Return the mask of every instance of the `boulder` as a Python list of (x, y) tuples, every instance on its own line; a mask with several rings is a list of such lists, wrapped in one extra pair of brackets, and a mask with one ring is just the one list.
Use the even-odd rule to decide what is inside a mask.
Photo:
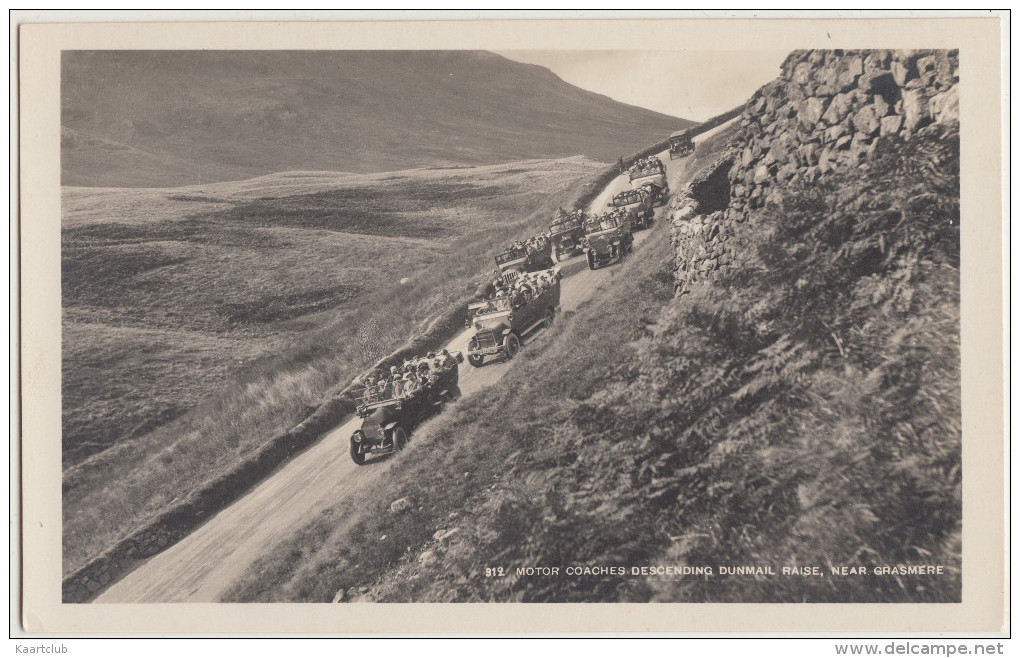
[(837, 77), (835, 87), (838, 91), (843, 92), (849, 91), (855, 87), (857, 82), (857, 78), (863, 73), (863, 61), (861, 57), (857, 56), (845, 59)]
[(837, 94), (837, 91), (835, 86), (831, 84), (820, 84), (815, 90), (815, 95), (821, 97), (830, 98)]
[(912, 132), (930, 123), (931, 119), (930, 109), (927, 95), (923, 89), (910, 89), (903, 92), (903, 104), (904, 126), (906, 130)]
[(957, 66), (958, 56), (955, 51), (937, 50), (929, 55), (917, 58), (917, 77), (927, 85), (939, 90), (949, 89), (955, 82), (955, 70)]
[(865, 57), (863, 66), (865, 74), (878, 70), (884, 70), (888, 69), (892, 54), (889, 50), (877, 50), (872, 52)]
[(332, 600), (332, 603), (339, 603), (344, 601), (346, 596), (346, 591), (343, 589), (339, 589), (335, 594)]
[(883, 135), (898, 133), (903, 123), (903, 116), (893, 114), (882, 118), (880, 124), (880, 134)]
[(412, 504), (409, 498), (405, 497), (392, 501), (389, 508), (391, 513), (402, 513), (412, 508)]
[(682, 222), (687, 219), (691, 217), (695, 214), (695, 210), (693, 206), (687, 205), (677, 211), (673, 214), (673, 220), (676, 222)]
[(823, 139), (824, 143), (832, 143), (837, 141), (837, 140), (850, 132), (849, 127), (843, 122), (825, 130)]
[(855, 129), (860, 134), (868, 136), (876, 134), (879, 130), (880, 126), (880, 122), (873, 105), (867, 105), (855, 114), (852, 121)]
[(935, 123), (943, 123), (959, 121), (959, 86), (955, 84), (952, 88), (945, 92), (936, 95), (931, 98), (929, 102), (929, 114)]
[[(806, 99), (808, 95), (807, 95), (802, 87), (795, 85), (788, 86), (787, 95), (788, 103), (785, 107), (787, 116), (795, 114), (795, 104), (799, 101)], [(820, 93), (816, 89), (816, 94)]]
[(924, 85), (928, 86), (935, 82), (938, 76), (939, 60), (939, 56), (935, 54), (919, 57), (916, 61), (916, 65), (918, 77)]
[(801, 107), (798, 108), (798, 113), (801, 124), (808, 128), (815, 126), (823, 115), (826, 109), (826, 101), (821, 98), (815, 97), (811, 97), (806, 100), (801, 102)]
[(835, 145), (835, 149), (839, 150), (844, 149), (849, 147), (852, 138), (849, 134), (843, 136), (836, 140)]
[(769, 171), (766, 165), (762, 164), (755, 169), (754, 174), (753, 182), (757, 185), (769, 180)]
[(781, 182), (787, 182), (795, 176), (798, 170), (797, 164), (788, 163), (779, 168), (776, 177)]
[(771, 115), (774, 117), (778, 115), (778, 109), (786, 103), (785, 93), (779, 93), (781, 92), (785, 92), (785, 89), (781, 90), (778, 90), (774, 93), (768, 96), (766, 104), (766, 115)]
[(881, 95), (875, 95), (873, 98), (873, 105), (876, 116), (879, 118), (886, 116), (890, 112), (891, 107), (890, 103)]
[(872, 143), (873, 138), (863, 133), (856, 133), (853, 138), (850, 145), (850, 152), (854, 159), (858, 160), (864, 157), (869, 151), (869, 147)]
[(821, 119), (831, 126), (838, 124), (848, 115), (852, 105), (852, 98), (850, 94), (836, 94), (832, 99), (822, 116)]
[(433, 536), (436, 541), (443, 541), (456, 534), (459, 532), (459, 526), (451, 529), (441, 529), (436, 531)]
[(894, 60), (890, 66), (890, 71), (897, 86), (903, 87), (910, 78), (915, 76), (914, 75), (911, 69), (904, 61)]
[(809, 142), (801, 145), (798, 149), (799, 162), (805, 166), (809, 166), (817, 164), (818, 156), (819, 144), (815, 142)]
[(793, 71), (792, 78), (793, 82), (800, 85), (806, 85), (810, 83), (812, 74), (814, 67), (810, 62), (802, 62), (797, 64)]

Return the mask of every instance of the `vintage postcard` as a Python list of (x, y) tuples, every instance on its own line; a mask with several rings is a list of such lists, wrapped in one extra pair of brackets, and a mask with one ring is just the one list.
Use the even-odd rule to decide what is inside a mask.
[(671, 13), (499, 17), (447, 14), (324, 16), (317, 22), (159, 22), (24, 21), (18, 31), (21, 436), (12, 438), (14, 477), (20, 478), (21, 621), (28, 633), (917, 633), (1002, 634), (1007, 628), (1003, 293), (1005, 51), (1009, 19), (997, 14), (894, 16), (815, 14), (764, 19)]

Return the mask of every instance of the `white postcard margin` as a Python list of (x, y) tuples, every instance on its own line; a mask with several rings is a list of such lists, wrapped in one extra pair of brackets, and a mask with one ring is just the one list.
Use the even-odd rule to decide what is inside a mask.
[[(634, 20), (479, 20), (185, 23), (58, 23), (21, 25), (18, 37), (19, 113), (19, 178), (11, 178), (20, 242), (20, 295), (21, 437), (12, 436), (12, 483), (20, 477), (21, 554), (12, 549), (12, 566), (22, 574), (19, 608), (25, 631), (32, 633), (123, 635), (127, 634), (508, 633), (739, 633), (795, 635), (885, 635), (897, 633), (1003, 634), (1007, 620), (1005, 477), (1009, 466), (1004, 422), (1003, 259), (1009, 248), (1002, 242), (1009, 201), (1004, 195), (1004, 47), (1009, 21), (997, 16), (905, 18), (817, 18), (645, 18)], [(60, 50), (69, 49), (393, 49), (592, 50), (790, 50), (806, 48), (960, 48), (961, 89), (963, 486), (964, 491), (963, 602), (959, 604), (298, 604), (61, 604)]]

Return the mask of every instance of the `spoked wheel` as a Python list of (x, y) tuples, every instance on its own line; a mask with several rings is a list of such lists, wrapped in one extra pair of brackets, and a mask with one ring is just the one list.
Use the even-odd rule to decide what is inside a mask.
[(513, 359), (520, 351), (521, 345), (519, 337), (514, 333), (509, 333), (504, 340), (504, 350), (507, 360)]
[(366, 462), (366, 457), (365, 453), (361, 451), (361, 444), (354, 441), (353, 436), (350, 441), (350, 455), (355, 464), (362, 465)]
[(405, 430), (401, 427), (397, 426), (392, 432), (392, 438), (394, 450), (397, 451), (401, 450), (406, 446), (407, 440), (407, 436)]
[[(476, 368), (481, 366), (484, 360), (484, 356), (482, 355), (467, 353), (467, 359), (470, 365)], [(472, 339), (469, 344), (468, 349), (473, 350), (477, 349), (478, 345), (476, 340)]]

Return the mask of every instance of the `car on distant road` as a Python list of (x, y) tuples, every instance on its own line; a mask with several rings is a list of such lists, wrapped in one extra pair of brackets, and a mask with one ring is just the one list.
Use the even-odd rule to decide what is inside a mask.
[(690, 155), (695, 149), (695, 145), (692, 140), (687, 131), (680, 131), (670, 136), (669, 141), (670, 145), (669, 150), (669, 155), (671, 160), (679, 159)]

